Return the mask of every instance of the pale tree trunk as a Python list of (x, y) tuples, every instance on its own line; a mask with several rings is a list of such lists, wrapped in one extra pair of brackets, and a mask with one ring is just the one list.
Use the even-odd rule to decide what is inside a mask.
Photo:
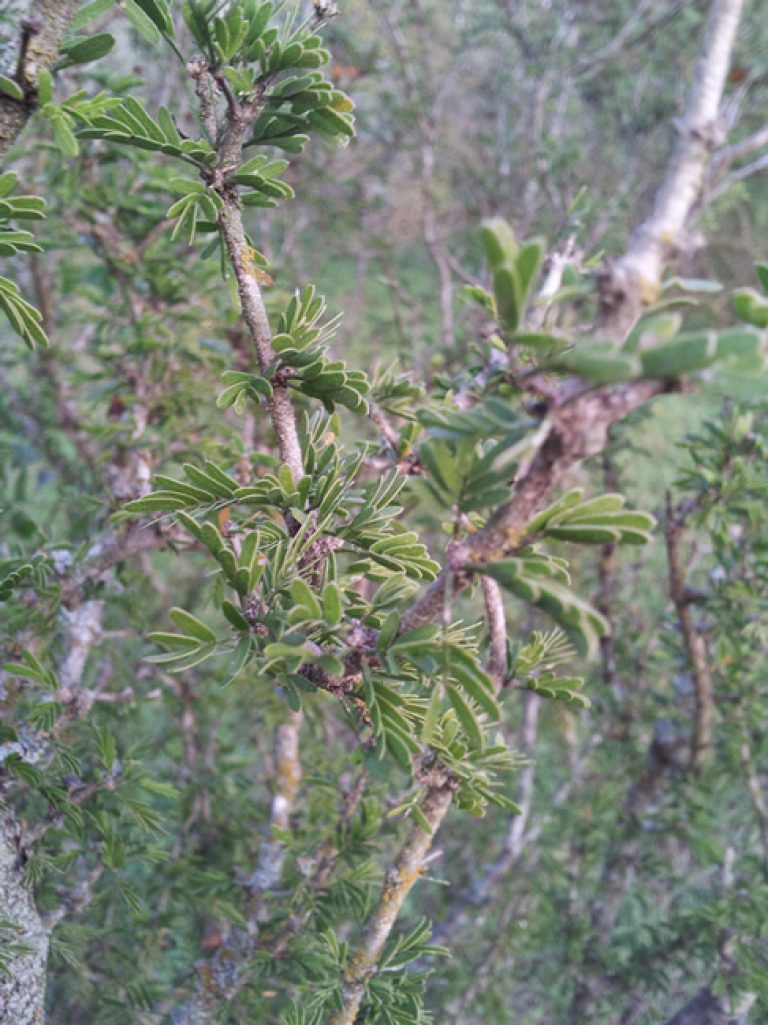
[[(26, 949), (15, 954), (9, 962), (10, 977), (0, 973), (0, 1023), (10, 1025), (42, 1025), (45, 1019), (45, 1000), (47, 961), (50, 931), (63, 915), (62, 907), (45, 921), (37, 909), (33, 892), (25, 878), (24, 867), (27, 858), (22, 827), (14, 812), (7, 807), (0, 810), (0, 917), (10, 928), (1, 934), (4, 942), (21, 945)], [(73, 718), (83, 718), (92, 706), (92, 696), (79, 688), (86, 662), (92, 648), (101, 640), (102, 601), (88, 601), (65, 613), (66, 630), (65, 643), (66, 654), (58, 668), (61, 689), (60, 696), (65, 703), (67, 715)], [(39, 753), (45, 757), (44, 743)], [(21, 750), (21, 755), (29, 757), (29, 752)]]
[(686, 111), (677, 126), (678, 136), (665, 177), (657, 194), (652, 214), (635, 230), (628, 250), (621, 258), (607, 267), (602, 280), (602, 309), (601, 326), (604, 334), (620, 339), (627, 333), (645, 306), (658, 298), (662, 272), (670, 255), (685, 248), (686, 227), (695, 205), (699, 199), (712, 152), (723, 140), (724, 129), (720, 122), (719, 113), (744, 0), (714, 0)]
[(3, 932), (3, 939), (21, 945), (28, 949), (15, 955), (9, 962), (10, 977), (0, 973), (0, 1022), (16, 1025), (42, 1025), (44, 1018), (45, 980), (49, 935), (36, 906), (33, 894), (24, 877), (24, 869), (16, 839), (18, 835), (18, 824), (11, 812), (5, 809), (0, 817), (0, 918), (17, 929), (17, 933)]

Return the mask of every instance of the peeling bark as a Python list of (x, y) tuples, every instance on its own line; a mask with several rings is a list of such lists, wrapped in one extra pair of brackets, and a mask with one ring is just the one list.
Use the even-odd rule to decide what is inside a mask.
[(487, 622), (489, 634), (489, 649), (488, 672), (497, 690), (501, 689), (504, 683), (507, 661), (507, 637), (506, 620), (503, 596), (500, 586), (497, 581), (490, 577), (483, 576), (481, 582), (485, 605)]

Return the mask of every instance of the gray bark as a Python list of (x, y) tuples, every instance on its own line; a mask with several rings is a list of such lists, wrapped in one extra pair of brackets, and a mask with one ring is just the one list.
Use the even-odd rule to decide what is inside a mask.
[(686, 112), (678, 124), (678, 136), (665, 177), (658, 191), (652, 213), (634, 232), (628, 252), (606, 270), (602, 285), (603, 298), (602, 325), (605, 334), (623, 337), (641, 313), (644, 306), (657, 300), (663, 270), (669, 255), (685, 247), (685, 230), (694, 207), (699, 199), (712, 152), (723, 140), (724, 128), (719, 119), (720, 107), (744, 0), (713, 0), (701, 53), (697, 66)]
[(29, 948), (25, 952), (16, 954), (9, 962), (10, 977), (0, 974), (0, 1022), (16, 1025), (42, 1025), (44, 1018), (45, 980), (49, 935), (38, 912), (31, 889), (26, 883), (17, 842), (18, 825), (11, 812), (5, 809), (0, 817), (0, 918), (13, 924), (19, 931), (15, 936), (6, 935), (9, 941)]
[[(80, 0), (33, 0), (29, 8), (26, 20), (30, 31), (25, 60), (18, 76), (19, 84), (28, 94), (28, 100), (18, 101), (0, 95), (0, 157), (4, 156), (29, 119), (35, 107), (36, 84), (41, 70), (50, 68), (56, 59), (61, 43), (80, 4)], [(21, 44), (22, 30), (19, 25), (19, 45)]]

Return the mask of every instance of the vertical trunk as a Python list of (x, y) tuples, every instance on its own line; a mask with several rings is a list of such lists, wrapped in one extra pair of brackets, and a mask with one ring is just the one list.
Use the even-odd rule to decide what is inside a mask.
[(0, 918), (9, 928), (2, 933), (3, 941), (26, 948), (11, 957), (9, 962), (10, 976), (0, 974), (0, 1021), (15, 1025), (42, 1025), (44, 1018), (45, 985), (49, 935), (37, 910), (31, 889), (26, 883), (16, 841), (16, 822), (7, 808), (0, 817)]

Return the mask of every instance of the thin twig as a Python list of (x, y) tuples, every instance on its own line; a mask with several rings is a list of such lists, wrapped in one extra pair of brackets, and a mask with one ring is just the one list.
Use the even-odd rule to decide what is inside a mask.
[(673, 505), (671, 495), (667, 493), (666, 508), (667, 512), (665, 529), (669, 571), (670, 593), (678, 618), (694, 681), (696, 709), (690, 752), (690, 768), (696, 772), (702, 768), (712, 743), (712, 730), (715, 714), (714, 692), (705, 637), (694, 623), (691, 604), (687, 596), (685, 565), (681, 550), (681, 540), (685, 522)]
[(389, 937), (405, 900), (420, 876), (435, 833), (440, 826), (452, 802), (455, 785), (451, 779), (446, 776), (431, 785), (421, 806), (421, 811), (431, 830), (427, 831), (414, 821), (392, 869), (388, 872), (384, 887), (358, 947), (346, 966), (342, 991), (342, 1009), (331, 1016), (327, 1025), (353, 1025), (361, 1005), (367, 982), (375, 971)]

